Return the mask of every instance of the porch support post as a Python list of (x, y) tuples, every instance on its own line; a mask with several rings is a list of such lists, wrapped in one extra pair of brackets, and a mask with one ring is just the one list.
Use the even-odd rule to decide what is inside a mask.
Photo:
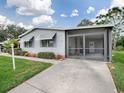
[(85, 34), (83, 34), (83, 55), (85, 59)]
[(68, 35), (66, 36), (67, 40), (67, 44), (66, 42), (67, 46), (66, 44), (67, 47), (66, 50), (67, 48), (66, 53), (67, 53), (67, 57), (69, 57), (69, 45), (68, 47), (69, 43), (69, 36)]
[(107, 61), (107, 33), (105, 31), (104, 36), (104, 61)]
[(112, 60), (112, 33), (113, 32), (109, 31), (109, 62), (113, 61)]

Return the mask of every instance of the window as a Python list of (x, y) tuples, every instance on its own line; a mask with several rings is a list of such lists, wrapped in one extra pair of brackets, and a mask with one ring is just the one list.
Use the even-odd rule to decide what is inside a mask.
[(44, 37), (42, 40), (41, 38), (40, 45), (42, 47), (54, 47), (56, 42), (56, 34), (55, 33), (51, 36), (53, 37), (47, 37), (47, 40), (45, 35), (45, 40)]
[(49, 47), (53, 47), (54, 45), (54, 40), (48, 40), (48, 45)]
[(47, 47), (47, 42), (48, 44), (47, 40), (42, 40), (41, 43), (42, 48), (43, 47)]
[(41, 47), (54, 47), (54, 40), (53, 39), (51, 40), (41, 40)]
[(32, 38), (28, 41), (25, 41), (24, 43), (24, 47), (33, 47), (34, 43), (34, 38)]
[(24, 42), (24, 47), (28, 47), (28, 42)]
[(33, 41), (26, 41), (25, 43), (24, 41), (24, 46), (27, 47), (33, 47)]

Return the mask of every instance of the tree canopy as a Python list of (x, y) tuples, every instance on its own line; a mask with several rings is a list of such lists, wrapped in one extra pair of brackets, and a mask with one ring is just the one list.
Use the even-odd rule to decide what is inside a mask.
[(87, 19), (85, 19), (81, 20), (81, 22), (76, 26), (86, 26), (93, 25), (93, 22)]
[(113, 24), (114, 28), (113, 29), (113, 48), (117, 47), (116, 46), (116, 44), (120, 37), (120, 35), (124, 30), (124, 7), (120, 8), (118, 7), (114, 7), (114, 8), (107, 10), (109, 11), (105, 14), (104, 15), (102, 14), (96, 17), (96, 24)]
[(27, 31), (26, 29), (19, 27), (15, 25), (8, 25), (5, 27), (6, 26), (1, 26), (0, 29), (0, 42), (4, 41), (8, 39), (17, 39), (19, 35)]
[(11, 48), (11, 44), (14, 44), (14, 48), (18, 48), (19, 46), (19, 41), (16, 39), (11, 39), (7, 41), (3, 44), (4, 48), (8, 49)]

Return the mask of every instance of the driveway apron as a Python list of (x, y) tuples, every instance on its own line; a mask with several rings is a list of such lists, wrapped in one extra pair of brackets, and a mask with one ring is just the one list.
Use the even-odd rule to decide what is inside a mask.
[(117, 93), (117, 91), (112, 78), (109, 70), (106, 64), (106, 63), (98, 61), (85, 60), (67, 59), (62, 62), (54, 65), (46, 70), (42, 72), (30, 79), (25, 82), (24, 83), (9, 91), (8, 93)]

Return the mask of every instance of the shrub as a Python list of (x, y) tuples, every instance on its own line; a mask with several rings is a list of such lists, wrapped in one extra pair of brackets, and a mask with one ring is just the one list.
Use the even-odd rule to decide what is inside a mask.
[[(15, 55), (19, 55), (23, 56), (24, 54), (22, 50), (20, 49), (22, 48), (14, 48), (14, 53)], [(8, 51), (9, 54), (12, 54), (12, 50), (11, 47)]]
[(64, 60), (65, 57), (62, 55), (58, 55), (57, 54), (56, 59), (63, 60)]
[(23, 56), (28, 56), (28, 52), (27, 52), (23, 54), (25, 55)]
[(116, 46), (123, 46), (124, 48), (124, 36), (120, 36), (120, 38), (121, 39), (117, 40), (117, 42)]
[(14, 51), (15, 55), (20, 55), (22, 51), (20, 48), (15, 48)]
[(52, 52), (39, 52), (37, 56), (38, 58), (42, 58), (53, 59), (55, 58), (55, 54)]
[(24, 54), (28, 52), (26, 51), (21, 51), (19, 55), (22, 56), (26, 55)]
[(11, 54), (12, 54), (12, 49), (10, 48), (6, 49), (5, 48), (5, 52)]
[(116, 49), (118, 51), (124, 50), (123, 46), (117, 46)]
[(34, 53), (24, 51), (23, 54), (24, 52), (24, 56), (32, 57), (36, 57), (36, 54)]
[(34, 53), (28, 52), (28, 56), (31, 57), (36, 57), (36, 54)]

